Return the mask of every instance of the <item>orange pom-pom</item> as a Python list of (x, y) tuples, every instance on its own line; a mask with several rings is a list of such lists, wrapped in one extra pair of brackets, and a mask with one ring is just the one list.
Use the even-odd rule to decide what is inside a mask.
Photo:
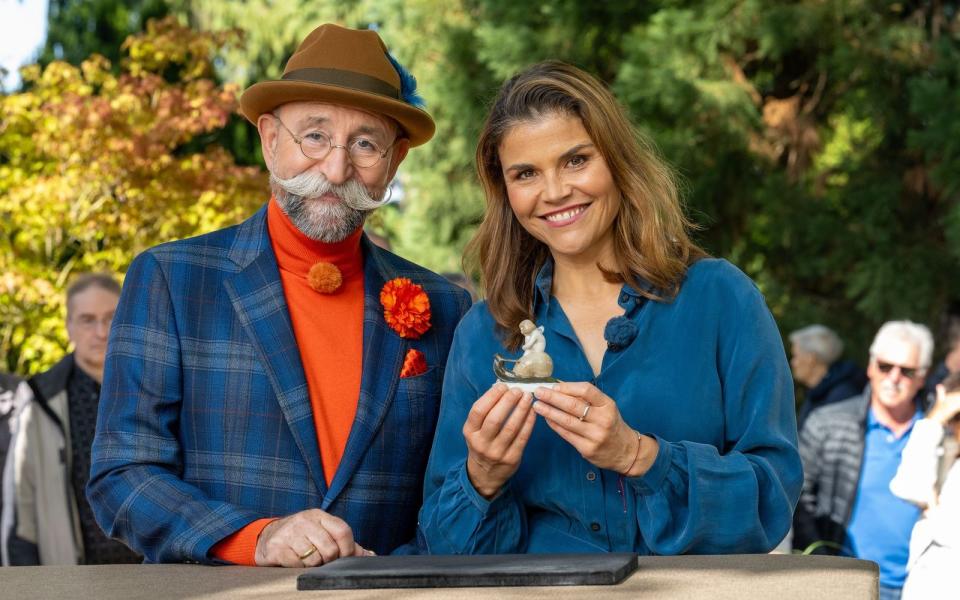
[(400, 374), (400, 378), (404, 378), (416, 376), (426, 372), (427, 368), (427, 364), (425, 359), (425, 355), (420, 351), (415, 349), (410, 349), (405, 357), (403, 366)]
[(310, 287), (317, 292), (328, 294), (338, 290), (342, 283), (342, 276), (341, 272), (337, 266), (328, 262), (318, 262), (311, 267), (307, 275), (307, 280)]
[(431, 315), (429, 298), (420, 286), (405, 278), (396, 278), (387, 282), (381, 290), (380, 301), (384, 308), (384, 317), (389, 326), (403, 338), (417, 339), (431, 327)]

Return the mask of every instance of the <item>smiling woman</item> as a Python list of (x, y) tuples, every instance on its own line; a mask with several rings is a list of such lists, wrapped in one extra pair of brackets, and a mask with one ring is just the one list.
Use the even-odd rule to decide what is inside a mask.
[[(420, 519), (421, 539), (433, 553), (476, 553), (632, 551), (648, 554), (764, 552), (776, 546), (787, 532), (801, 483), (791, 380), (778, 330), (758, 290), (744, 274), (725, 261), (710, 259), (692, 242), (671, 172), (633, 127), (611, 93), (592, 76), (564, 63), (544, 62), (525, 70), (504, 84), (481, 133), (476, 160), (488, 202), (484, 219), (467, 252), (482, 272), (488, 299), (474, 306), (458, 327), (446, 372), (439, 422), (429, 462)], [(536, 398), (495, 383), (489, 360), (495, 355), (516, 355), (521, 339), (516, 325), (526, 318), (542, 326), (560, 384), (536, 390)]]
[(537, 121), (519, 123), (505, 136), (499, 148), (510, 206), (521, 226), (535, 238), (550, 248), (555, 260), (590, 266), (597, 264), (615, 264), (612, 225), (620, 204), (619, 193), (604, 159), (590, 139), (580, 119), (574, 116), (554, 114)]

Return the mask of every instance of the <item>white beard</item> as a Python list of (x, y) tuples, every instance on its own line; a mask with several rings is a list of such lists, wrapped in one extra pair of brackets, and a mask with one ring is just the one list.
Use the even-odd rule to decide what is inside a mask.
[[(311, 239), (326, 243), (340, 242), (362, 226), (368, 213), (384, 204), (382, 193), (376, 198), (355, 178), (340, 185), (331, 184), (321, 173), (308, 171), (284, 180), (271, 172), (269, 185), (278, 204), (294, 225), (305, 235)], [(337, 196), (341, 201), (335, 202), (314, 200), (328, 193)]]

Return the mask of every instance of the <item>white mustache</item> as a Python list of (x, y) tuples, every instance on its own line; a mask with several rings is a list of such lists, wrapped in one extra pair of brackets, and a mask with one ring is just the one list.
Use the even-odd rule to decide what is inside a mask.
[(881, 392), (884, 392), (888, 394), (898, 394), (902, 392), (904, 386), (902, 383), (885, 380), (881, 382)]
[(280, 178), (271, 172), (271, 179), (289, 194), (307, 199), (320, 197), (328, 193), (335, 194), (346, 206), (359, 211), (370, 211), (378, 208), (387, 203), (383, 199), (385, 192), (376, 198), (356, 179), (351, 179), (343, 184), (331, 184), (323, 174), (315, 171), (307, 171), (286, 179)]

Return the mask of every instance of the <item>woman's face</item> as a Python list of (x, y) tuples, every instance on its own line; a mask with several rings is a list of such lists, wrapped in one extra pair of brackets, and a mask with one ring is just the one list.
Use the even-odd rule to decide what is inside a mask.
[(608, 166), (578, 117), (558, 114), (516, 124), (505, 135), (499, 147), (499, 156), (509, 201), (515, 216), (527, 232), (547, 245), (555, 259), (594, 264), (599, 262), (610, 268), (609, 260), (613, 254), (613, 236), (612, 225), (620, 204), (620, 195)]

